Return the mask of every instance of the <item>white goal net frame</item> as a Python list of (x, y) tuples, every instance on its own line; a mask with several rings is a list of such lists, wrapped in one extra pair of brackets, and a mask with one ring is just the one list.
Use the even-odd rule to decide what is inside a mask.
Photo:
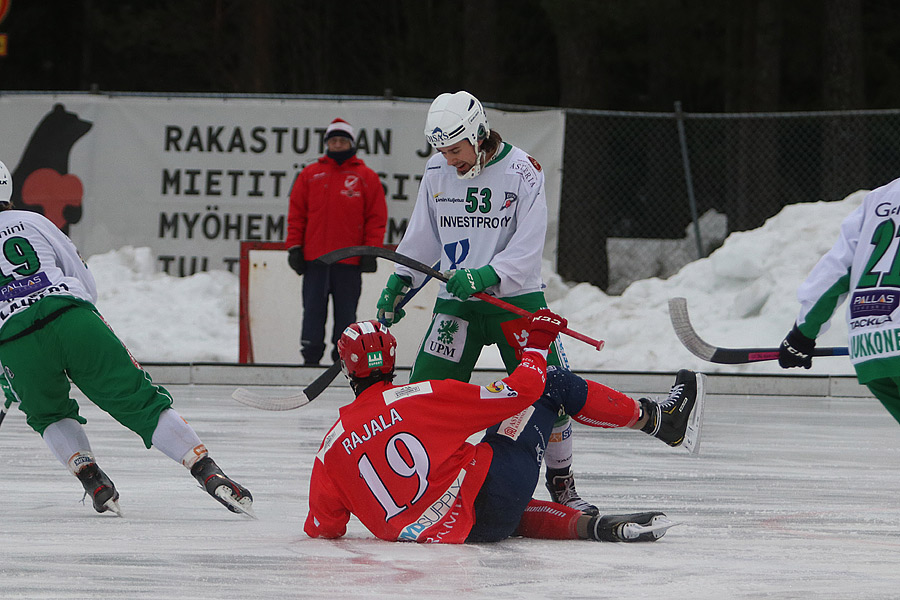
[[(299, 347), (300, 329), (302, 318), (302, 277), (296, 275), (287, 264), (287, 253), (283, 242), (259, 241), (242, 241), (240, 245), (239, 280), (239, 363), (298, 365), (302, 363)], [(405, 307), (406, 317), (391, 329), (398, 340), (398, 367), (411, 367), (423, 335), (430, 323), (439, 283), (431, 280)], [(357, 312), (357, 320), (375, 319), (376, 315), (376, 303), (385, 283), (395, 267), (393, 262), (378, 258), (378, 272), (363, 274), (362, 290)], [(330, 363), (332, 321), (330, 308), (326, 328), (326, 351), (323, 364)]]

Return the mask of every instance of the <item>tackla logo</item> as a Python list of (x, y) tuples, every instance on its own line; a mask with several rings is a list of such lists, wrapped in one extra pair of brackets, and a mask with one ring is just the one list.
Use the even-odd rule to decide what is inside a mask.
[(69, 173), (70, 154), (75, 143), (91, 129), (92, 123), (81, 119), (74, 113), (67, 111), (62, 104), (56, 104), (36, 127), (29, 140), (18, 165), (13, 173), (14, 186), (12, 200), (14, 207), (36, 212), (45, 216), (64, 232), (68, 234), (69, 226), (80, 221), (83, 213), (82, 204), (84, 194), (82, 182), (76, 175)]

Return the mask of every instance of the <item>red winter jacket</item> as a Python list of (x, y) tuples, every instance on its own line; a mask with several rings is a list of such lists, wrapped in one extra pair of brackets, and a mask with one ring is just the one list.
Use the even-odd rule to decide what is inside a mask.
[[(328, 252), (348, 246), (367, 245), (381, 247), (384, 241), (387, 218), (387, 208), (383, 187), (376, 173), (355, 155), (339, 166), (333, 159), (324, 156), (303, 169), (295, 181), (291, 191), (285, 245), (286, 249), (302, 245), (305, 259), (311, 261)], [(353, 257), (340, 262), (348, 264), (359, 264), (359, 257)]]

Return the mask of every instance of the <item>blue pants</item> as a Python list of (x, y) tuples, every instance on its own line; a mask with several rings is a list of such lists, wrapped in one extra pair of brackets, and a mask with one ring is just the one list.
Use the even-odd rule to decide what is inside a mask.
[(571, 415), (578, 414), (584, 406), (587, 398), (587, 382), (570, 371), (549, 366), (544, 394), (533, 406), (535, 410), (516, 440), (499, 433), (499, 425), (490, 428), (482, 439), (493, 448), (493, 458), (486, 478), (474, 503), (476, 521), (466, 541), (471, 542), (489, 542), (498, 541), (513, 535), (537, 485), (544, 454), (553, 426), (561, 411)]
[(300, 345), (304, 363), (317, 365), (325, 353), (325, 327), (327, 318), (329, 297), (331, 298), (333, 309), (333, 327), (331, 339), (333, 345), (332, 360), (338, 361), (337, 342), (345, 328), (356, 321), (356, 312), (361, 290), (361, 271), (358, 265), (335, 264), (327, 265), (313, 261), (307, 261), (302, 284), (303, 314)]

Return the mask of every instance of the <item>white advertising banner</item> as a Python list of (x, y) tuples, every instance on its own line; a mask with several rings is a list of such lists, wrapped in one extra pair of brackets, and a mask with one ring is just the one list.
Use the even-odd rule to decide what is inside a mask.
[[(398, 244), (411, 213), (424, 165), (431, 152), (422, 135), (428, 103), (383, 101), (176, 97), (47, 93), (0, 96), (0, 133), (4, 142), (1, 158), (13, 173), (16, 205), (41, 212), (69, 234), (85, 257), (127, 246), (152, 248), (160, 270), (179, 276), (212, 269), (237, 270), (240, 240), (284, 241), (289, 190), (298, 172), (324, 153), (323, 130), (337, 116), (349, 121), (357, 131), (358, 156), (379, 174), (385, 187), (390, 217), (385, 244)], [(546, 171), (550, 222), (545, 257), (552, 259), (555, 254), (565, 117), (561, 110), (515, 113), (487, 109), (489, 122), (507, 140), (532, 154)]]

